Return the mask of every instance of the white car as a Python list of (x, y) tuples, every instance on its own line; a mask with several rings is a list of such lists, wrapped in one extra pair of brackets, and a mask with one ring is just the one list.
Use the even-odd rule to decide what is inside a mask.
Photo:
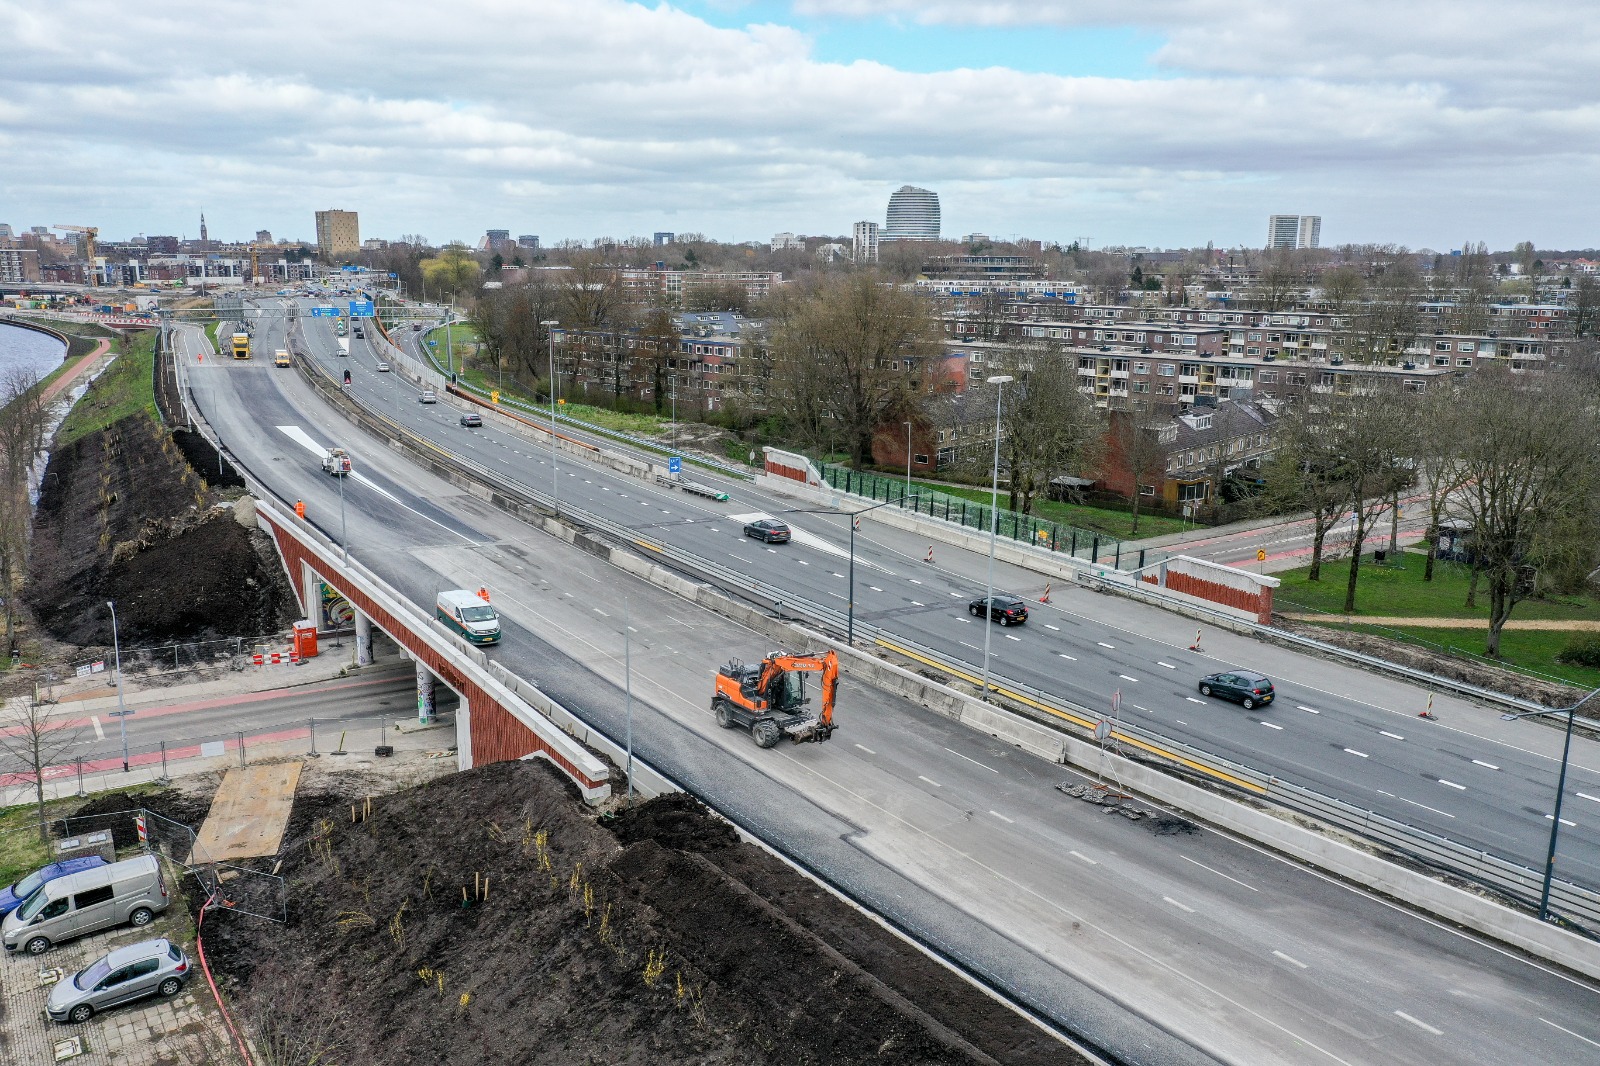
[(378, 372), (390, 372), (391, 368), (388, 362), (379, 360), (376, 367)]
[(425, 404), (434, 404), (438, 402), (437, 394), (432, 390), (423, 390), (418, 397), (418, 402)]

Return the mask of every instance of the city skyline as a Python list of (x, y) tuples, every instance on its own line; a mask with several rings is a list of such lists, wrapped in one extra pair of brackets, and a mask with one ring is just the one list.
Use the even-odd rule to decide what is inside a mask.
[[(1596, 88), (1584, 74), (1600, 56), (1596, 34), (1557, 11), (1528, 11), (1509, 21), (1478, 0), (1409, 11), (1360, 1), (1336, 11), (1292, 10), (1252, 0), (1222, 8), (1206, 0), (1170, 0), (1127, 11), (1100, 4), (829, 0), (686, 0), (673, 8), (616, 0), (549, 0), (512, 23), (484, 0), (443, 10), (404, 0), (375, 28), (350, 10), (291, 3), (239, 12), (226, 63), (195, 66), (208, 30), (95, 0), (71, 0), (36, 12), (0, 7), (0, 28), (11, 41), (0, 89), (8, 103), (0, 130), (9, 165), (0, 185), (12, 224), (95, 224), (107, 239), (188, 231), (203, 209), (214, 233), (235, 240), (259, 230), (309, 239), (314, 205), (342, 202), (361, 212), (366, 233), (470, 240), (494, 217), (557, 239), (693, 230), (723, 241), (759, 240), (776, 231), (846, 235), (855, 220), (880, 217), (885, 196), (904, 183), (939, 191), (946, 232), (1151, 246), (1259, 246), (1262, 214), (1295, 208), (1340, 222), (1322, 243), (1385, 241), (1443, 249), (1480, 239), (1492, 245), (1593, 246), (1600, 208), (1569, 193), (1600, 176)], [(717, 56), (708, 73), (687, 82), (675, 73), (684, 58)]]

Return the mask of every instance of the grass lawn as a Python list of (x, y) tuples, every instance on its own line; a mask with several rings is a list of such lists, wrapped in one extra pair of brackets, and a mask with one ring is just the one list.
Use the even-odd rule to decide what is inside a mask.
[[(1559, 678), (1579, 687), (1589, 689), (1600, 687), (1600, 670), (1557, 662), (1556, 657), (1571, 638), (1571, 632), (1556, 630), (1508, 630), (1502, 632), (1500, 665), (1532, 671)], [(1339, 627), (1394, 638), (1399, 634), (1473, 656), (1482, 656), (1486, 629), (1445, 629), (1407, 626), (1394, 628), (1358, 625)]]
[[(1418, 552), (1402, 552), (1398, 566), (1376, 565), (1365, 557), (1358, 578), (1356, 613), (1375, 616), (1439, 617), (1480, 619), (1488, 626), (1488, 596), (1480, 581), (1477, 609), (1464, 607), (1470, 580), (1470, 570), (1462, 564), (1437, 562), (1433, 582), (1424, 582), (1425, 556)], [(1274, 596), (1280, 609), (1300, 608), (1342, 614), (1349, 569), (1348, 559), (1324, 563), (1321, 582), (1307, 582), (1308, 567), (1277, 573), (1283, 583)], [(1511, 615), (1512, 620), (1579, 620), (1600, 618), (1600, 604), (1585, 596), (1564, 596), (1554, 599), (1528, 599), (1517, 604)]]
[[(1033, 505), (1034, 517), (1101, 533), (1123, 540), (1132, 539), (1132, 516), (1125, 512), (1036, 498)], [(1179, 532), (1192, 527), (1192, 523), (1165, 516), (1140, 514), (1137, 537), (1144, 538)], [(980, 488), (919, 481), (913, 478), (914, 485), (929, 488), (952, 496), (987, 505), (991, 498), (990, 491)], [(1001, 509), (1006, 507), (1007, 495), (1002, 488), (998, 499)]]
[[(51, 848), (39, 841), (37, 829), (37, 807), (30, 802), (21, 805), (0, 809), (0, 885), (9, 885), (50, 861)], [(53, 819), (68, 816), (88, 801), (75, 797), (45, 801), (46, 818)], [(155, 784), (141, 783), (116, 789), (131, 796), (159, 790)]]
[(131, 340), (126, 354), (119, 356), (75, 405), (59, 429), (56, 440), (57, 447), (67, 445), (87, 434), (111, 425), (142, 410), (157, 419), (153, 385), (154, 350), (157, 337), (155, 331), (145, 331)]
[(469, 325), (458, 323), (449, 327), (448, 346), (445, 327), (437, 327), (425, 333), (425, 340), (437, 341), (437, 345), (429, 348), (444, 365), (447, 351), (452, 352), (458, 361), (468, 346), (476, 345), (477, 339), (474, 329)]

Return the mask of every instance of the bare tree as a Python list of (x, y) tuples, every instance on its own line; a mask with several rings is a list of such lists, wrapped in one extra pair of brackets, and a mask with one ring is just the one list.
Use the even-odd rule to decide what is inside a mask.
[(1320, 412), (1306, 399), (1284, 411), (1276, 428), (1278, 448), (1266, 471), (1268, 500), (1279, 510), (1304, 510), (1309, 512), (1312, 528), (1312, 551), (1307, 580), (1320, 582), (1327, 535), (1344, 516), (1350, 495), (1348, 478), (1338, 445), (1323, 432)]
[(1363, 547), (1379, 518), (1388, 513), (1399, 490), (1411, 484), (1415, 477), (1409, 464), (1415, 408), (1409, 396), (1381, 377), (1364, 375), (1353, 379), (1348, 395), (1337, 397), (1323, 415), (1322, 431), (1328, 438), (1327, 447), (1338, 455), (1348, 489), (1351, 520), (1351, 557), (1343, 611), (1354, 612)]
[(817, 443), (830, 423), (850, 452), (856, 470), (870, 459), (874, 432), (879, 426), (915, 409), (923, 383), (923, 360), (939, 351), (932, 341), (932, 319), (923, 298), (867, 272), (823, 277), (810, 292), (791, 294), (779, 301), (770, 334), (774, 364), (773, 401)]
[(1419, 484), (1424, 498), (1428, 519), (1425, 536), (1428, 547), (1423, 581), (1433, 581), (1443, 524), (1448, 514), (1451, 497), (1464, 486), (1465, 475), (1461, 458), (1461, 444), (1472, 429), (1462, 421), (1457, 391), (1440, 382), (1433, 386), (1421, 399), (1417, 413), (1414, 453)]
[(84, 726), (70, 723), (69, 719), (50, 716), (51, 707), (29, 698), (23, 700), (13, 700), (10, 707), (0, 714), (0, 763), (10, 772), (28, 776), (34, 786), (39, 834), (42, 842), (48, 840), (44, 785), (48, 769), (65, 761), (84, 737)]
[(1596, 515), (1597, 484), (1600, 480), (1600, 462), (1594, 443), (1600, 431), (1593, 394), (1566, 374), (1548, 374), (1542, 380), (1517, 376), (1498, 366), (1480, 368), (1460, 391), (1461, 417), (1472, 432), (1464, 436), (1460, 451), (1464, 488), (1453, 497), (1452, 510), (1470, 524), (1475, 563), (1487, 583), (1491, 607), (1485, 654), (1499, 657), (1502, 630), (1517, 603), (1532, 593), (1540, 566), (1571, 566), (1571, 556), (1582, 553), (1592, 562), (1600, 524)]
[(1034, 497), (1046, 489), (1054, 475), (1077, 473), (1087, 462), (1098, 432), (1098, 421), (1092, 402), (1078, 390), (1075, 359), (1053, 344), (1035, 341), (1009, 344), (995, 353), (995, 372), (1014, 376), (1015, 382), (1004, 388), (1001, 415), (1002, 436), (1001, 449), (1009, 475), (1009, 508), (1016, 513), (1031, 514)]

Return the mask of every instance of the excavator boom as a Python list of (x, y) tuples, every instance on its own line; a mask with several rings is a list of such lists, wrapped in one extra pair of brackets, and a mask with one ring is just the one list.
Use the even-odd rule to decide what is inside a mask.
[[(748, 726), (760, 747), (770, 747), (785, 735), (794, 742), (825, 741), (831, 737), (838, 678), (838, 655), (831, 650), (821, 655), (797, 655), (775, 652), (766, 657), (758, 668), (746, 668), (742, 662), (734, 660), (717, 672), (712, 709), (725, 727)], [(820, 673), (820, 709), (816, 715), (806, 712), (800, 690), (785, 681), (787, 674)]]

